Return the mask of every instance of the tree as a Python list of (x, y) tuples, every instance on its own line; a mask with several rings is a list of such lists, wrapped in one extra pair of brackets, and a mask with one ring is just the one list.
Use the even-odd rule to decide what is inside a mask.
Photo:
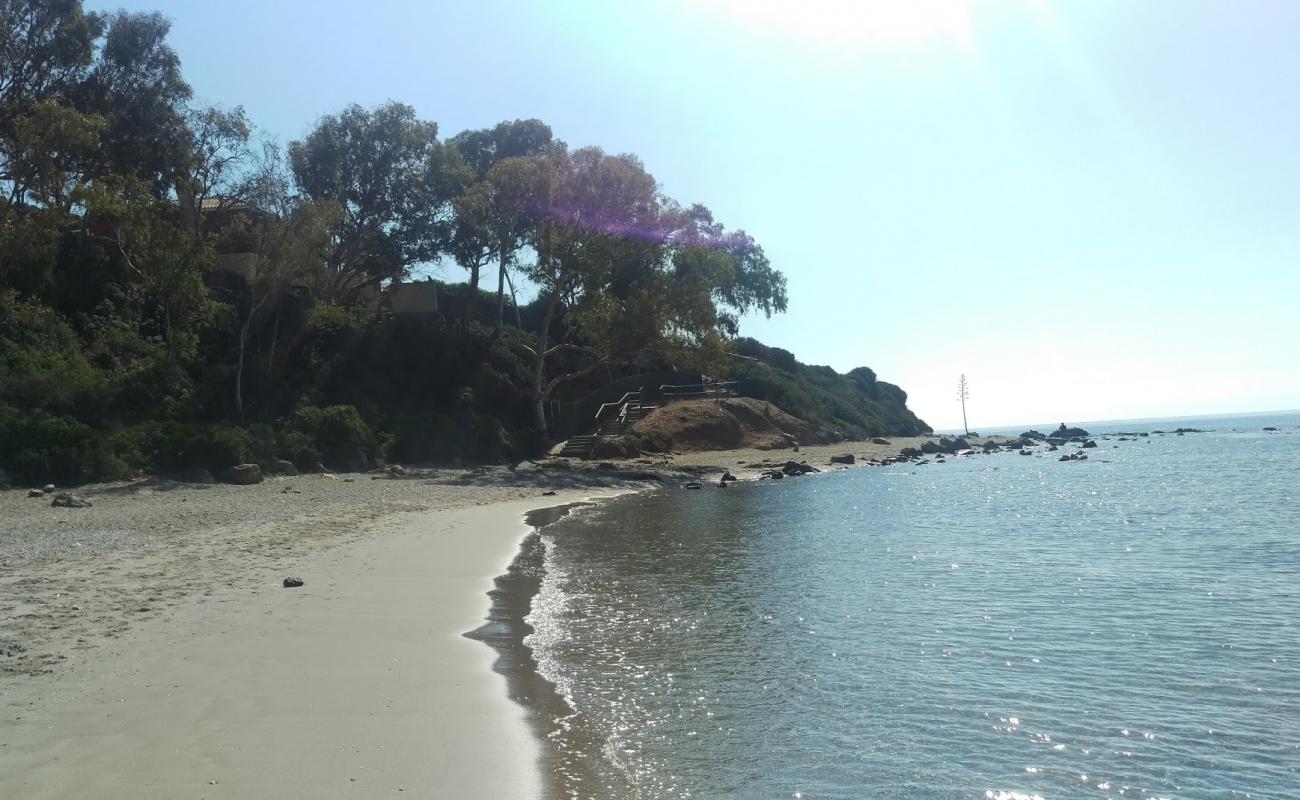
[(291, 143), (289, 152), (293, 175), (299, 189), (308, 200), (336, 205), (341, 210), (332, 234), (331, 252), (326, 264), (332, 278), (326, 292), (331, 299), (354, 299), (363, 289), (403, 278), (412, 265), (431, 262), (447, 249), (453, 233), (452, 201), (470, 180), (469, 172), (455, 151), (437, 140), (437, 123), (418, 119), (412, 107), (390, 102), (370, 112), (353, 104), (337, 115), (325, 116), (305, 139)]
[[(244, 202), (253, 191), (254, 180), (248, 175), (255, 167), (256, 157), (251, 144), (252, 128), (241, 106), (227, 111), (216, 106), (190, 110), (187, 114), (188, 142), (184, 160), (176, 177), (176, 194), (181, 223), (194, 233), (204, 233), (204, 221), (208, 214), (229, 209)], [(276, 150), (270, 157), (279, 165), (279, 156)]]
[(102, 132), (103, 119), (81, 113), (68, 103), (86, 77), (94, 58), (95, 43), (102, 33), (104, 24), (101, 16), (84, 13), (78, 0), (0, 0), (0, 187), (8, 209), (0, 211), (0, 228), (33, 208), (64, 205), (71, 186), (79, 180)]
[(184, 347), (193, 340), (193, 326), (207, 307), (208, 295), (201, 276), (213, 266), (216, 255), (212, 243), (202, 236), (177, 225), (175, 205), (154, 197), (149, 184), (138, 179), (109, 178), (98, 181), (81, 195), (87, 211), (83, 227), (87, 233), (113, 250), (157, 304), (162, 317), (169, 364), (175, 366)]
[[(553, 144), (551, 128), (537, 119), (499, 122), (494, 128), (461, 132), (450, 141), (474, 176), (475, 182), (456, 200), (456, 225), (453, 241), (452, 253), (458, 264), (469, 271), (470, 297), (476, 298), (481, 268), (495, 255), (498, 263), (497, 312), (496, 324), (499, 330), (503, 322), (505, 285), (509, 279), (509, 269), (517, 251), (523, 244), (523, 234), (516, 210), (518, 189), (513, 183), (526, 177), (519, 172), (528, 169), (519, 160), (545, 153)], [(469, 320), (473, 306), (473, 299), (466, 307), (465, 318)]]
[(237, 417), (244, 417), (244, 375), (248, 338), (256, 318), (264, 308), (273, 307), (296, 284), (308, 284), (328, 258), (331, 233), (337, 222), (338, 207), (329, 203), (319, 203), (293, 196), (289, 188), (289, 180), (276, 151), (268, 152), (261, 170), (250, 183), (248, 207), (239, 224), (232, 226), (231, 234), (252, 242), (253, 266), (247, 276), (241, 305), (234, 396), (234, 404)]
[(94, 175), (116, 175), (141, 181), (154, 196), (165, 197), (173, 188), (190, 152), (191, 136), (184, 113), (192, 91), (181, 75), (179, 57), (166, 41), (171, 24), (162, 14), (117, 12), (104, 18), (106, 26), (96, 61), (85, 80), (70, 92), (75, 106), (83, 112), (101, 115), (105, 123)]

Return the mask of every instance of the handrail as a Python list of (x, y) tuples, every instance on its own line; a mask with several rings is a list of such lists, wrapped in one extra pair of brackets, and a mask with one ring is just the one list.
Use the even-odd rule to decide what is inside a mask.
[(734, 387), (739, 385), (738, 381), (701, 384), (677, 385), (662, 385), (658, 388), (666, 401), (694, 398), (720, 398), (724, 396), (732, 396)]
[(639, 399), (640, 391), (626, 392), (618, 401), (601, 404), (593, 418), (597, 421), (602, 420), (607, 408), (613, 406), (619, 407), (625, 406), (632, 398)]

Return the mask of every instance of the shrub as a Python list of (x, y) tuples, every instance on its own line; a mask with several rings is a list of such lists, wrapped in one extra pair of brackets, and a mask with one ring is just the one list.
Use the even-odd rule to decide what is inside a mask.
[(240, 427), (200, 423), (172, 423), (163, 427), (157, 439), (154, 462), (157, 467), (165, 471), (201, 466), (215, 472), (223, 471), (238, 464), (246, 463), (253, 459), (254, 440), (250, 432)]
[(671, 452), (673, 444), (671, 436), (663, 432), (642, 430), (635, 427), (622, 437), (628, 446), (641, 452), (664, 453)]
[(335, 405), (322, 408), (315, 406), (301, 406), (294, 414), (292, 425), (297, 432), (306, 436), (311, 440), (324, 463), (335, 467), (360, 469), (369, 466), (379, 454), (381, 450), (376, 433), (365, 421), (355, 407), (348, 405)]
[(104, 435), (72, 417), (35, 414), (22, 415), (10, 413), (0, 419), (0, 466), (17, 480), (33, 483), (53, 482), (70, 485), (122, 477), (127, 471), (126, 466), (112, 455)]

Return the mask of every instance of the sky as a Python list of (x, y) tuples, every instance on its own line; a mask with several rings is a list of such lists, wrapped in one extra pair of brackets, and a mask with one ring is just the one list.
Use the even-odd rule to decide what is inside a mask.
[(638, 154), (671, 198), (708, 205), (722, 223), (751, 233), (789, 280), (790, 310), (771, 319), (745, 318), (741, 332), (843, 372), (862, 364), (909, 392), (909, 406), (937, 429), (961, 427), (958, 376), (968, 377), (970, 429), (1051, 420), (1082, 421), (1300, 408), (1300, 111), (1294, 83), (1300, 72), (1300, 4), (1289, 0), (624, 0), (430, 2), (88, 0), (89, 9), (160, 10), (174, 20), (172, 40), (199, 102), (244, 107), (261, 130), (286, 142), (303, 135), (319, 117), (354, 102), (370, 107), (391, 99), (411, 104), (446, 136), (506, 119), (539, 117), (569, 144)]

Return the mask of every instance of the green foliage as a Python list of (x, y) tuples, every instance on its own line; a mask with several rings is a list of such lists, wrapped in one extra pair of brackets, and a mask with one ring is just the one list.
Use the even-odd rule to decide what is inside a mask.
[(737, 359), (732, 369), (732, 376), (742, 382), (742, 391), (747, 395), (766, 400), (828, 432), (855, 439), (886, 435), (917, 435), (929, 432), (930, 428), (906, 408), (906, 394), (894, 385), (876, 380), (875, 373), (863, 366), (841, 376), (829, 367), (804, 365), (783, 349), (767, 347), (751, 339), (740, 339), (735, 342), (737, 354), (746, 355), (747, 359)]
[(301, 407), (294, 412), (290, 424), (293, 430), (304, 439), (294, 439), (295, 443), (310, 441), (322, 461), (329, 466), (351, 469), (368, 468), (381, 453), (379, 439), (372, 427), (364, 421), (355, 407), (348, 405), (334, 405), (323, 408), (309, 405)]
[(79, 410), (89, 412), (104, 389), (104, 379), (89, 363), (72, 328), (52, 310), (35, 302), (20, 300), (15, 292), (0, 290), (0, 408), (7, 406), (18, 409), (64, 413)]
[(640, 452), (653, 453), (666, 453), (671, 452), (673, 444), (671, 436), (663, 432), (642, 430), (635, 427), (622, 437), (630, 448)]
[(92, 480), (118, 478), (126, 474), (127, 466), (111, 452), (108, 439), (90, 426), (69, 416), (57, 416), (40, 413), (22, 413), (0, 412), (0, 468), (9, 473), (13, 479), (34, 484), (50, 480), (62, 484), (77, 484)]
[(255, 440), (251, 433), (243, 428), (212, 423), (168, 423), (144, 438), (154, 447), (153, 466), (164, 471), (175, 471), (188, 467), (201, 466), (217, 473), (236, 465), (252, 462)]
[[(547, 444), (543, 403), (561, 385), (590, 391), (615, 375), (669, 366), (721, 373), (744, 313), (781, 313), (787, 306), (785, 281), (752, 237), (718, 223), (707, 208), (668, 200), (640, 158), (589, 147), (570, 149), (539, 120), (514, 120), (440, 141), (437, 124), (396, 101), (368, 109), (353, 105), (323, 118), (284, 154), (272, 142), (262, 146), (242, 108), (195, 107), (160, 13), (87, 13), (79, 0), (0, 0), (0, 466), (17, 479), (74, 481), (199, 466), (218, 472), (238, 463), (287, 457), (303, 466), (365, 467), (384, 457), (405, 461), (500, 460), (536, 454)], [(846, 376), (800, 364), (788, 353), (741, 340), (736, 349), (754, 357), (755, 386), (791, 410), (848, 433), (916, 427), (901, 390), (860, 369)], [(455, 262), (471, 275), (466, 285), (433, 284), (438, 307), (415, 315), (387, 294), (393, 282)], [(667, 451), (671, 440), (619, 441), (629, 451)], [(518, 280), (533, 302), (503, 313)], [(480, 272), (491, 264), (498, 274), (494, 293), (479, 290)]]

